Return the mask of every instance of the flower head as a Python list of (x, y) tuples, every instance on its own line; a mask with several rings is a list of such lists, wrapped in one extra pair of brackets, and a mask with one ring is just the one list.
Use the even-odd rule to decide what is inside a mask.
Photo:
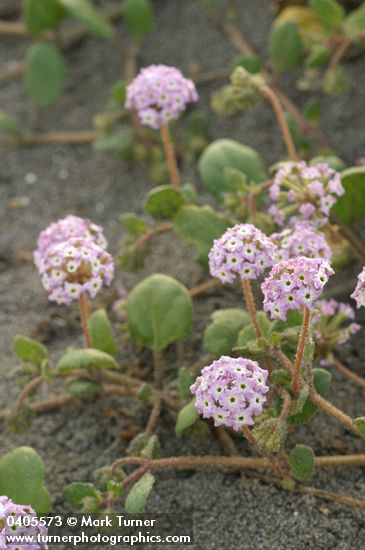
[(358, 276), (358, 281), (355, 289), (351, 296), (356, 302), (357, 304), (357, 308), (360, 308), (361, 306), (365, 307), (365, 266), (364, 266), (361, 273)]
[(265, 311), (270, 312), (272, 318), (277, 319), (286, 320), (286, 315), (288, 310), (295, 310), (304, 307), (310, 309), (315, 301), (319, 298), (328, 279), (334, 272), (327, 260), (316, 258), (298, 257), (280, 262), (273, 267), (269, 275), (261, 285), (264, 296), (263, 306)]
[(198, 101), (198, 95), (193, 81), (184, 77), (179, 69), (159, 64), (150, 66), (142, 69), (137, 76), (127, 88), (127, 97), (125, 105), (126, 109), (135, 109), (142, 124), (150, 127), (156, 129), (173, 119), (177, 119), (186, 108), (187, 103)]
[(38, 268), (44, 287), (48, 293), (48, 298), (60, 304), (70, 304), (73, 300), (77, 300), (81, 294), (87, 292), (93, 299), (103, 285), (110, 285), (114, 272), (114, 263), (110, 254), (89, 238), (74, 237), (49, 247), (40, 260)]
[(254, 425), (253, 417), (261, 414), (266, 399), (265, 394), (269, 391), (269, 387), (265, 383), (269, 372), (261, 368), (256, 361), (242, 358), (234, 358), (223, 356), (218, 360), (214, 361), (211, 365), (203, 368), (200, 375), (190, 389), (196, 397), (195, 406), (204, 418), (213, 418), (215, 426), (224, 425), (238, 431), (245, 425)]
[[(15, 504), (12, 500), (5, 496), (0, 496), (0, 548), (5, 550), (10, 549), (16, 550), (18, 548), (22, 550), (48, 550), (48, 545), (41, 540), (46, 537), (47, 533), (47, 528), (39, 524), (29, 525), (29, 519), (36, 518), (36, 514), (32, 507), (27, 505), (21, 505)], [(6, 538), (11, 536), (27, 537), (31, 537), (35, 542), (24, 542), (17, 544), (8, 542)], [(8, 517), (12, 517), (12, 522), (7, 521)]]
[(289, 163), (277, 172), (270, 188), (270, 194), (272, 201), (276, 203), (270, 207), (269, 212), (274, 218), (277, 225), (283, 225), (285, 219), (289, 218), (289, 224), (302, 220), (309, 221), (318, 227), (325, 225), (328, 221), (331, 209), (337, 200), (337, 196), (344, 195), (344, 189), (341, 182), (340, 174), (333, 169), (326, 163), (320, 163), (311, 167), (304, 161)]
[(281, 233), (275, 233), (270, 236), (271, 240), (276, 244), (278, 248), (275, 254), (276, 261), (280, 261), (301, 256), (312, 258), (322, 258), (329, 261), (331, 260), (332, 253), (323, 233), (318, 230), (306, 222), (297, 223), (295, 228), (283, 230)]
[(66, 241), (70, 238), (75, 237), (92, 238), (100, 247), (105, 249), (107, 246), (107, 242), (104, 235), (102, 227), (91, 222), (90, 220), (81, 218), (73, 215), (69, 215), (64, 218), (53, 223), (39, 234), (37, 242), (37, 249), (34, 253), (34, 260), (37, 267), (40, 264), (42, 257), (50, 246), (54, 245), (61, 242)]
[(222, 283), (232, 283), (237, 275), (242, 279), (255, 279), (261, 275), (267, 267), (272, 265), (274, 251), (276, 247), (269, 238), (260, 230), (251, 224), (238, 224), (233, 227), (228, 229), (219, 239), (215, 240), (212, 248), (209, 254), (209, 265), (211, 275), (220, 279)]

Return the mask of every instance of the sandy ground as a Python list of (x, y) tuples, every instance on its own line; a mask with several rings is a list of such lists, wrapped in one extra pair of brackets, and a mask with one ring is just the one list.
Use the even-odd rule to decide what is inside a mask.
[[(1, 245), (0, 268), (1, 302), (0, 314), (1, 338), (1, 407), (11, 405), (18, 392), (15, 376), (16, 361), (11, 350), (11, 339), (18, 333), (30, 335), (38, 324), (44, 322), (50, 326), (49, 343), (52, 356), (55, 360), (67, 346), (83, 341), (72, 310), (48, 304), (33, 264), (18, 258), (34, 248), (39, 231), (53, 221), (69, 213), (87, 217), (104, 226), (113, 253), (122, 234), (118, 219), (122, 212), (141, 211), (141, 201), (151, 185), (145, 166), (131, 166), (110, 154), (94, 153), (89, 146), (64, 146), (0, 149), (0, 179)], [(234, 473), (160, 473), (148, 505), (150, 511), (194, 510), (196, 549), (240, 548), (250, 550), (365, 549), (365, 519), (360, 511), (306, 496), (281, 491), (256, 479)], [(95, 468), (110, 463), (125, 452), (126, 445), (119, 435), (125, 427), (146, 422), (146, 415), (130, 399), (119, 397), (38, 417), (27, 434), (13, 435), (1, 427), (0, 441), (3, 452), (22, 444), (32, 445), (41, 455), (47, 466), (47, 484), (54, 497), (54, 511), (68, 510), (63, 501), (62, 490), (67, 482), (89, 479)], [(227, 66), (235, 53), (225, 38), (207, 22), (204, 13), (194, 0), (158, 0), (155, 31), (148, 38), (140, 60), (141, 65), (159, 62), (175, 65), (186, 71), (195, 61), (204, 69)], [(110, 87), (123, 72), (112, 44), (90, 39), (68, 53), (69, 79), (66, 92), (56, 105), (41, 110), (40, 130), (76, 130), (90, 128), (92, 115), (104, 109)], [(351, 166), (364, 152), (364, 129), (363, 92), (365, 84), (362, 58), (348, 66), (350, 89), (336, 99), (323, 99), (323, 128), (336, 152)], [(263, 104), (252, 111), (230, 121), (212, 118), (212, 138), (231, 137), (257, 148), (268, 167), (285, 153), (270, 108)], [(134, 276), (118, 273), (118, 279), (130, 288), (147, 274), (157, 271), (171, 274), (190, 287), (207, 278), (194, 263), (186, 260), (193, 257), (192, 251), (172, 238), (162, 237), (142, 272)], [(289, 438), (288, 447), (297, 442), (309, 442), (318, 454), (364, 452), (364, 444), (323, 416), (319, 414), (313, 423)], [(265, 53), (269, 21), (268, 0), (237, 2), (243, 32), (259, 52)], [(213, 309), (236, 304), (239, 295), (230, 290), (220, 290), (196, 301), (193, 335), (187, 343), (187, 357), (197, 357), (202, 333)], [(334, 470), (316, 474), (312, 485), (363, 499), (365, 489), (364, 468), (348, 471)], [(211, 453), (218, 454), (220, 450), (214, 441), (176, 440), (167, 418), (163, 416), (158, 431), (165, 455)], [(354, 417), (364, 414), (362, 391), (334, 372), (332, 400)], [(31, 114), (20, 80), (0, 87), (0, 107), (24, 121), (30, 120)], [(1, 37), (0, 67), (23, 57), (28, 42)], [(349, 361), (356, 372), (361, 373), (361, 336), (349, 352)], [(301, 105), (308, 97), (295, 91), (292, 76), (285, 84), (292, 98)], [(219, 83), (199, 87), (203, 107), (208, 108), (208, 95)], [(22, 208), (9, 208), (9, 202), (16, 197), (27, 197), (30, 203)], [(24, 177), (31, 172), (36, 175), (36, 182), (29, 185)], [(184, 175), (199, 184), (196, 172), (190, 170)], [(244, 455), (249, 452), (244, 442), (236, 440)], [(110, 410), (122, 412), (111, 417)], [(125, 34), (121, 25), (118, 33)], [(40, 395), (47, 396), (47, 388)]]

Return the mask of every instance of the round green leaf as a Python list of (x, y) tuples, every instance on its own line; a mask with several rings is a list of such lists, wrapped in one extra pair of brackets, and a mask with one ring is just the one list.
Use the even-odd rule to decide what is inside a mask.
[(345, 190), (345, 194), (338, 198), (336, 203), (333, 208), (333, 212), (339, 216), (344, 223), (349, 224), (365, 219), (365, 167), (363, 166), (346, 169), (341, 174), (341, 179)]
[(74, 506), (78, 508), (82, 507), (83, 502), (82, 502), (84, 498), (89, 497), (97, 499), (100, 497), (100, 494), (92, 483), (82, 482), (74, 482), (67, 485), (64, 489), (64, 498)]
[(144, 207), (147, 212), (153, 217), (157, 219), (170, 219), (176, 214), (184, 202), (184, 200), (180, 192), (169, 185), (161, 185), (151, 190), (147, 195)]
[(309, 478), (313, 475), (315, 470), (314, 453), (312, 449), (308, 446), (300, 444), (297, 444), (292, 451), (289, 457), (289, 463), (294, 476), (299, 480), (302, 481)]
[(270, 52), (272, 61), (277, 70), (284, 71), (292, 68), (300, 64), (304, 53), (304, 47), (297, 24), (292, 21), (285, 21), (285, 22), (275, 25), (272, 29), (270, 37)]
[(332, 30), (336, 29), (340, 27), (342, 23), (344, 18), (345, 12), (344, 8), (335, 0), (310, 0), (309, 4), (311, 8), (314, 12), (318, 18), (328, 29)]
[(46, 43), (35, 43), (28, 49), (25, 77), (25, 81), (26, 89), (31, 98), (37, 103), (43, 105), (51, 103), (57, 99), (61, 93), (65, 83), (66, 72), (64, 60), (62, 56), (54, 45)]
[(113, 28), (104, 16), (95, 9), (89, 0), (58, 0), (68, 13), (80, 21), (87, 29), (91, 33), (99, 37), (106, 38), (113, 36)]
[(230, 308), (228, 309), (219, 310), (212, 314), (212, 318), (213, 322), (206, 328), (204, 335), (204, 348), (216, 357), (220, 357), (222, 355), (229, 355), (236, 344), (239, 331), (248, 323), (250, 323), (249, 313), (242, 308)]
[(199, 161), (199, 170), (200, 176), (206, 188), (216, 199), (222, 200), (222, 194), (233, 190), (227, 184), (224, 177), (225, 168), (233, 168), (243, 173), (249, 182), (261, 182), (265, 180), (267, 176), (258, 153), (251, 148), (244, 145), (236, 141), (228, 139), (220, 139), (210, 144), (204, 151)]
[(123, 12), (129, 31), (136, 37), (142, 38), (150, 32), (154, 22), (154, 16), (151, 0), (125, 0), (123, 6)]
[(34, 508), (38, 515), (47, 514), (51, 508), (51, 498), (49, 493), (44, 484), (45, 470), (44, 464), (42, 460), (35, 450), (29, 447), (24, 446), (16, 448), (12, 451), (7, 453), (0, 458), (0, 494), (7, 496), (18, 504), (30, 505)]
[(57, 367), (60, 371), (71, 371), (76, 369), (99, 368), (105, 368), (109, 369), (116, 368), (117, 364), (114, 358), (110, 355), (102, 351), (92, 348), (86, 348), (84, 349), (78, 349), (67, 352), (58, 362)]
[[(305, 423), (313, 417), (317, 410), (317, 408), (308, 398), (303, 407), (301, 412), (297, 414), (291, 415), (286, 419), (289, 425), (297, 426), (301, 425)], [(313, 370), (313, 379), (315, 388), (318, 394), (324, 397), (327, 393), (330, 385), (331, 379), (331, 375), (326, 369), (317, 368)]]
[(146, 473), (141, 479), (134, 484), (132, 488), (128, 494), (125, 504), (125, 509), (126, 513), (131, 514), (139, 514), (144, 513), (148, 497), (151, 491), (154, 484), (155, 480), (154, 476), (150, 473)]
[(215, 239), (219, 238), (222, 234), (232, 223), (229, 219), (215, 211), (208, 205), (201, 207), (193, 205), (188, 205), (181, 208), (173, 220), (173, 228), (177, 235), (183, 240), (189, 244), (196, 246), (198, 253), (197, 261), (205, 267), (208, 263), (208, 255)]
[(48, 29), (52, 29), (65, 17), (66, 13), (57, 0), (25, 0), (23, 7), (23, 17), (27, 30), (32, 34), (36, 35)]
[(156, 274), (147, 278), (137, 285), (128, 296), (126, 307), (129, 331), (134, 343), (156, 350), (161, 350), (165, 348), (171, 343), (188, 335), (190, 331), (192, 322), (192, 301), (188, 291), (182, 284), (170, 276), (160, 274)]
[(114, 357), (116, 355), (117, 349), (116, 342), (113, 333), (111, 324), (106, 313), (105, 309), (101, 308), (93, 312), (88, 321), (89, 330), (93, 347), (106, 353)]

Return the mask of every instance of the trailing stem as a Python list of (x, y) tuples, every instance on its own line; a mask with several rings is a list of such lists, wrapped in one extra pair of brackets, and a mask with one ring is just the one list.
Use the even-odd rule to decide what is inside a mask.
[(86, 347), (91, 347), (92, 345), (89, 329), (88, 322), (90, 314), (88, 301), (86, 293), (81, 293), (79, 298), (80, 312), (82, 328)]
[(260, 91), (270, 102), (273, 108), (282, 133), (283, 139), (286, 146), (287, 150), (289, 156), (292, 161), (298, 161), (298, 157), (294, 143), (291, 135), (290, 130), (283, 111), (282, 106), (275, 92), (267, 85), (263, 85), (265, 86), (260, 87)]
[(181, 186), (181, 180), (179, 171), (177, 165), (176, 157), (171, 135), (168, 124), (163, 124), (160, 129), (161, 138), (166, 157), (167, 165), (170, 177), (171, 182), (174, 188), (177, 189)]
[(333, 360), (332, 365), (340, 372), (349, 378), (356, 383), (365, 390), (365, 379), (361, 377), (354, 373), (337, 360)]
[(292, 379), (292, 390), (295, 395), (299, 395), (300, 384), (299, 383), (303, 359), (305, 347), (307, 341), (310, 322), (311, 313), (309, 309), (305, 307), (304, 309), (303, 322), (300, 335), (297, 349), (295, 358), (293, 378)]

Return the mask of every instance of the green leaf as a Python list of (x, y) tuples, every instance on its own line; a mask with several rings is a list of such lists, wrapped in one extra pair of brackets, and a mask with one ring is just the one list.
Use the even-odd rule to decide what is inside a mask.
[(248, 323), (250, 323), (250, 318), (248, 313), (242, 308), (230, 308), (217, 311), (211, 316), (213, 321), (206, 329), (204, 335), (204, 348), (216, 357), (220, 357), (222, 355), (229, 355), (236, 344), (239, 331)]
[(69, 378), (65, 383), (66, 388), (71, 395), (78, 398), (91, 398), (96, 396), (100, 394), (102, 390), (101, 385), (96, 382), (89, 380), (82, 379), (78, 378)]
[(131, 514), (139, 514), (144, 513), (148, 497), (151, 491), (154, 484), (155, 480), (154, 476), (150, 473), (146, 473), (141, 479), (134, 484), (128, 495), (126, 499), (125, 505), (125, 509), (126, 513)]
[(113, 36), (113, 28), (102, 14), (98, 12), (88, 0), (58, 0), (68, 13), (80, 21), (85, 26), (88, 31), (98, 37), (107, 38)]
[(354, 41), (364, 40), (365, 24), (365, 2), (359, 8), (353, 11), (345, 18), (343, 27), (346, 35)]
[(154, 396), (150, 385), (146, 383), (145, 383), (140, 386), (140, 387), (137, 393), (137, 397), (140, 402), (144, 405), (146, 406), (152, 404), (154, 400)]
[(157, 219), (168, 219), (173, 218), (183, 204), (184, 200), (180, 192), (169, 185), (161, 185), (151, 190), (147, 195), (144, 207), (147, 213), (148, 213), (153, 217)]
[(100, 494), (92, 483), (77, 482), (73, 482), (64, 487), (63, 494), (64, 494), (64, 498), (74, 506), (81, 509), (83, 503), (82, 502), (85, 497), (89, 497), (99, 499)]
[(193, 184), (189, 183), (185, 183), (180, 187), (180, 191), (184, 201), (187, 204), (196, 204), (198, 197), (197, 191), (195, 186)]
[(27, 30), (32, 34), (36, 35), (48, 29), (54, 28), (66, 15), (65, 11), (57, 0), (25, 0), (23, 7), (23, 17)]
[(165, 348), (171, 343), (188, 335), (190, 331), (192, 322), (192, 301), (189, 293), (185, 287), (175, 279), (169, 276), (161, 274), (155, 274), (145, 279), (134, 288), (128, 296), (126, 305), (128, 326), (132, 340), (137, 344), (156, 350), (161, 350)]
[(317, 124), (320, 118), (322, 113), (321, 103), (318, 99), (310, 98), (312, 99), (308, 100), (304, 106), (303, 111), (303, 115), (305, 119), (313, 124)]
[(215, 239), (219, 238), (222, 234), (232, 223), (229, 219), (217, 212), (207, 205), (200, 207), (193, 205), (188, 205), (181, 208), (173, 220), (173, 226), (174, 230), (179, 237), (186, 242), (195, 246), (198, 252), (197, 261), (205, 267), (208, 263), (208, 255)]
[(177, 437), (181, 437), (182, 433), (188, 428), (192, 426), (200, 416), (195, 406), (195, 397), (179, 411), (175, 427), (175, 433)]
[(123, 12), (129, 30), (131, 34), (139, 38), (145, 37), (151, 30), (154, 23), (154, 17), (152, 4), (150, 0), (125, 0), (123, 6)]
[(133, 213), (125, 213), (120, 216), (120, 221), (122, 225), (129, 233), (137, 238), (138, 237), (143, 234), (148, 230), (148, 226), (145, 220), (138, 216)]
[(313, 475), (315, 470), (314, 453), (312, 449), (308, 446), (300, 444), (297, 444), (294, 448), (290, 454), (289, 459), (289, 463), (293, 474), (298, 480), (302, 481), (308, 479)]
[(55, 46), (50, 43), (34, 43), (29, 49), (27, 53), (25, 80), (26, 89), (31, 98), (37, 103), (41, 105), (45, 105), (53, 102), (59, 97), (65, 85), (66, 71), (64, 59)]
[(20, 138), (22, 136), (22, 132), (14, 118), (5, 112), (4, 111), (0, 111), (0, 132), (11, 136), (16, 138)]
[(0, 494), (7, 496), (18, 504), (30, 505), (34, 508), (38, 515), (47, 514), (51, 508), (51, 498), (49, 493), (44, 484), (45, 470), (44, 464), (41, 458), (34, 449), (24, 446), (16, 448), (12, 451), (7, 453), (0, 458)]
[(365, 417), (359, 417), (353, 420), (353, 424), (357, 427), (361, 434), (364, 439), (365, 439)]
[(67, 352), (58, 362), (57, 367), (60, 371), (66, 372), (78, 369), (96, 368), (111, 369), (116, 368), (117, 364), (114, 358), (110, 355), (102, 351), (92, 348), (86, 348), (82, 349), (78, 349)]
[(232, 190), (226, 184), (224, 180), (224, 171), (226, 167), (235, 169), (243, 173), (247, 178), (247, 182), (261, 182), (265, 180), (267, 176), (260, 157), (256, 151), (236, 141), (229, 139), (220, 139), (210, 144), (204, 151), (199, 161), (199, 170), (200, 176), (206, 188), (216, 199), (223, 200), (223, 194)]
[(93, 144), (94, 149), (98, 151), (117, 151), (121, 153), (121, 154), (125, 154), (129, 152), (131, 148), (134, 141), (134, 133), (132, 129), (128, 127), (124, 127), (110, 134), (103, 135), (103, 136), (96, 140)]
[(185, 399), (190, 399), (191, 397), (190, 386), (195, 382), (195, 377), (190, 370), (185, 367), (181, 367), (178, 371), (178, 375), (179, 391), (180, 396)]
[(318, 18), (324, 25), (324, 26), (330, 30), (334, 30), (340, 27), (344, 19), (345, 12), (342, 6), (335, 0), (310, 0), (309, 4), (311, 8), (314, 12)]
[(101, 308), (92, 313), (88, 321), (89, 329), (93, 348), (95, 348), (115, 357), (117, 350), (116, 342), (113, 333), (111, 324), (106, 313), (105, 309)]
[(275, 25), (272, 29), (270, 37), (270, 52), (273, 63), (277, 70), (284, 71), (292, 68), (300, 64), (304, 53), (304, 47), (297, 24), (292, 21), (286, 21), (286, 22)]
[(37, 341), (33, 339), (21, 335), (17, 335), (13, 340), (13, 349), (15, 353), (18, 357), (24, 361), (36, 364), (38, 366), (40, 366), (44, 360), (48, 358), (48, 350), (44, 345)]
[(338, 198), (336, 203), (333, 208), (333, 212), (339, 216), (344, 223), (349, 224), (363, 220), (365, 216), (365, 167), (363, 166), (346, 169), (341, 174), (341, 179), (345, 190), (345, 194)]
[(290, 384), (291, 380), (291, 378), (289, 374), (286, 370), (282, 369), (277, 369), (272, 372), (271, 377), (272, 382), (281, 386), (286, 386)]
[[(291, 415), (287, 418), (288, 425), (298, 426), (303, 424), (312, 418), (317, 410), (317, 408), (308, 398), (302, 409), (302, 412), (297, 414)], [(327, 371), (323, 369), (318, 368), (313, 370), (313, 379), (315, 388), (319, 395), (323, 397), (327, 394), (330, 384), (331, 380), (331, 374)]]
[(332, 53), (332, 51), (329, 47), (321, 45), (317, 45), (319, 46), (314, 47), (311, 52), (308, 56), (305, 61), (306, 67), (309, 69), (314, 69), (319, 68), (325, 65), (330, 58)]
[(235, 57), (231, 66), (232, 72), (235, 67), (240, 66), (244, 67), (246, 70), (252, 74), (256, 74), (262, 71), (263, 65), (262, 60), (258, 56), (254, 55), (248, 56), (237, 56)]

